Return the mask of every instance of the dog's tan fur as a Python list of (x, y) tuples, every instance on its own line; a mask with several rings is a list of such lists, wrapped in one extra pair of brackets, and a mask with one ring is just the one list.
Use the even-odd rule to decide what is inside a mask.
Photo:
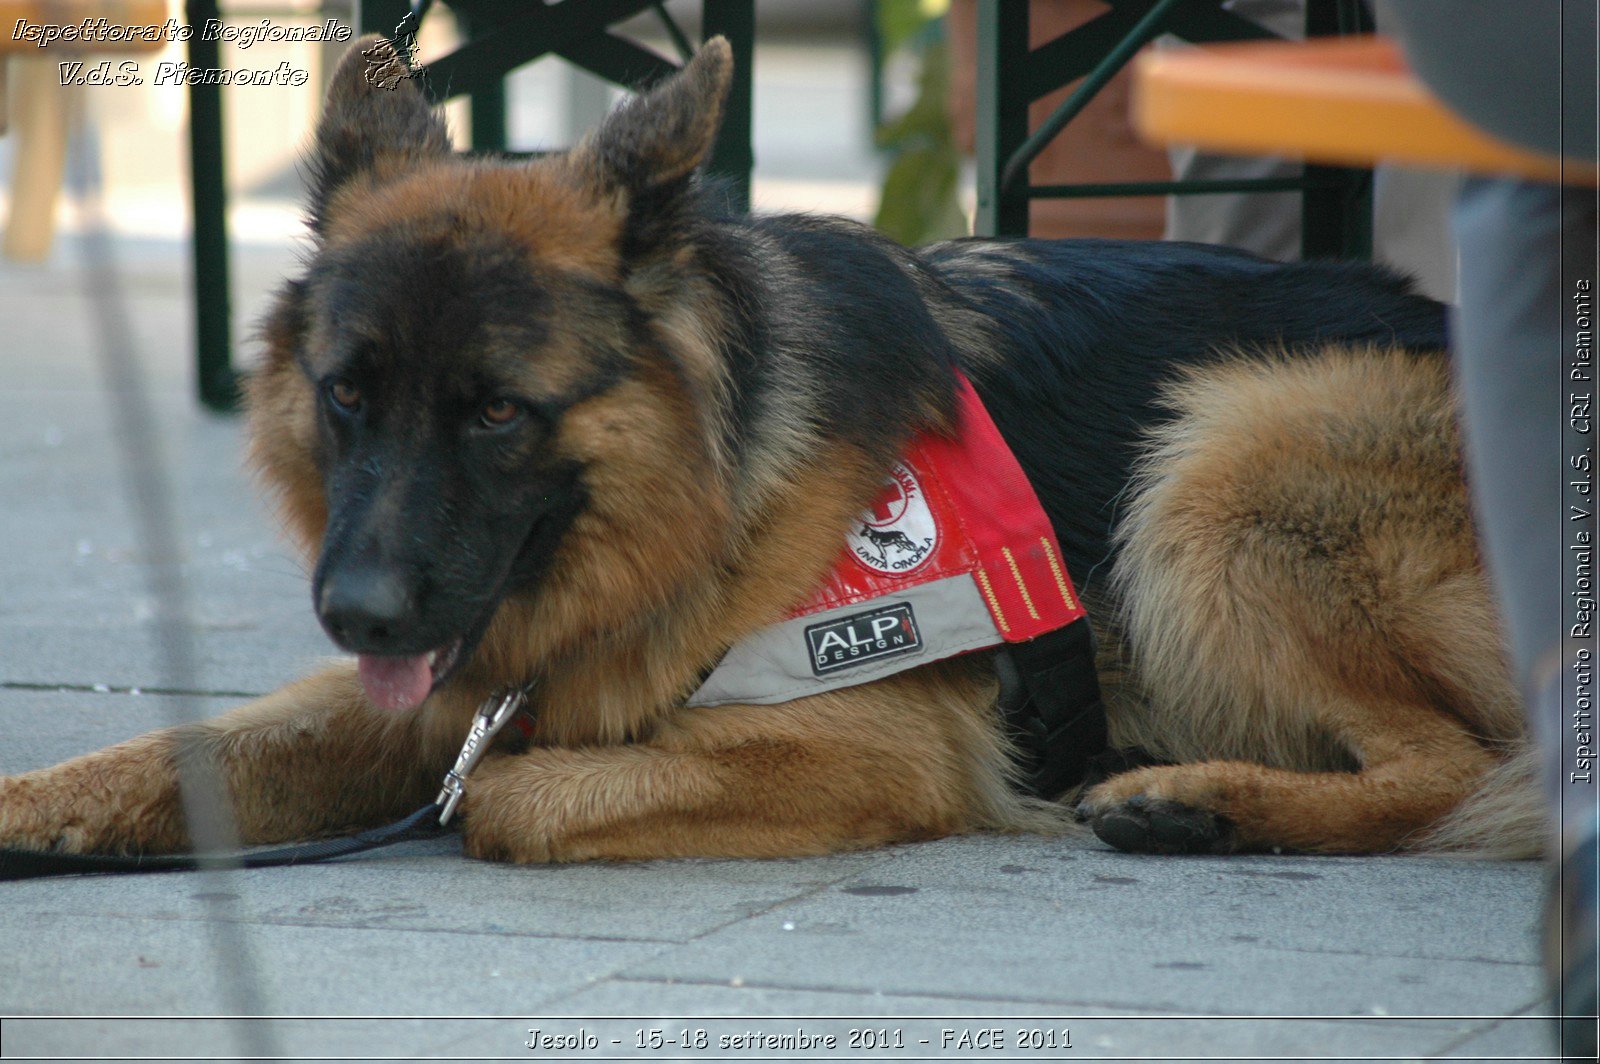
[[(1156, 438), (1124, 523), (1117, 575), (1140, 696), (1111, 713), (1114, 744), (1140, 746), (1181, 765), (1129, 772), (1094, 792), (1091, 805), (1145, 793), (1220, 812), (1242, 827), (1242, 845), (1340, 851), (1382, 850), (1421, 843), (1424, 831), (1473, 794), (1523, 733), (1520, 704), (1502, 659), (1496, 619), (1473, 537), (1445, 368), (1395, 352), (1330, 350), (1317, 360), (1291, 363), (1249, 353), (1178, 382), (1168, 396), (1179, 417)], [(1538, 836), (1533, 806), (1520, 786), (1514, 800), (1474, 818), (1499, 849), (1524, 853)]]
[[(635, 140), (664, 176), (684, 174), (706, 155), (729, 70), (727, 48), (714, 42), (665, 93), (680, 119), (519, 169), (463, 163), (398, 144), (372, 160), (366, 175), (335, 190), (317, 221), (321, 241), (334, 246), (377, 228), (424, 224), (439, 203), (513, 238), (554, 269), (620, 282), (653, 314), (676, 371), (645, 372), (570, 409), (552, 446), (584, 462), (590, 495), (537, 596), (508, 598), (462, 675), (410, 713), (383, 713), (366, 703), (352, 666), (337, 666), (211, 722), (151, 735), (0, 783), (0, 844), (79, 851), (160, 851), (185, 847), (175, 761), (179, 749), (210, 752), (227, 785), (245, 842), (287, 841), (382, 822), (430, 800), (478, 702), (501, 685), (540, 675), (537, 730), (529, 746), (504, 746), (474, 773), (462, 810), (466, 849), (473, 855), (516, 861), (812, 854), (976, 830), (1061, 830), (1066, 809), (1016, 797), (994, 705), (995, 681), (980, 655), (777, 706), (683, 709), (703, 661), (804, 598), (833, 562), (843, 535), (882, 477), (870, 456), (812, 437), (801, 407), (766, 457), (736, 478), (720, 425), (703, 416), (726, 386), (714, 295), (694, 314), (655, 296), (670, 263), (619, 279), (616, 248), (630, 193), (607, 182), (604, 152)], [(1126, 611), (1105, 626), (1112, 739), (1181, 763), (1122, 773), (1085, 796), (1090, 811), (1147, 795), (1228, 817), (1241, 847), (1370, 853), (1406, 846), (1529, 852), (1538, 837), (1513, 776), (1521, 728), (1466, 510), (1447, 383), (1438, 367), (1392, 351), (1333, 350), (1291, 363), (1252, 351), (1176, 382), (1169, 397), (1179, 416), (1160, 434), (1132, 494), (1116, 576)], [(250, 386), (252, 456), (301, 546), (314, 557), (329, 515), (316, 462), (316, 398), (294, 355), (301, 326), (287, 300), (266, 325), (267, 362)], [(389, 106), (349, 63), (337, 76), (322, 143), (347, 146)], [(610, 327), (577, 312), (554, 325), (558, 340), (524, 383), (531, 394), (570, 392), (584, 377), (582, 358), (561, 355), (560, 331)], [(979, 376), (987, 356), (979, 322), (943, 321)]]

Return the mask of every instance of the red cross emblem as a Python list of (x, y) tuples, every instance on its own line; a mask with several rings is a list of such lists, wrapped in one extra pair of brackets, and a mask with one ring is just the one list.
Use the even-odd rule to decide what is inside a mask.
[(891, 480), (883, 489), (871, 505), (869, 511), (871, 516), (867, 523), (875, 527), (887, 526), (897, 520), (904, 514), (907, 504), (905, 493), (897, 481)]

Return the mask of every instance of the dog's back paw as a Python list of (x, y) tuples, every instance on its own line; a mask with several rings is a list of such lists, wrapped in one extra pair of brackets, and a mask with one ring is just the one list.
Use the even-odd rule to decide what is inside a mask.
[(1114, 847), (1127, 852), (1168, 854), (1212, 854), (1229, 853), (1235, 851), (1235, 831), (1231, 821), (1220, 814), (1168, 799), (1134, 795), (1126, 800), (1085, 812), (1091, 828), (1099, 839)]

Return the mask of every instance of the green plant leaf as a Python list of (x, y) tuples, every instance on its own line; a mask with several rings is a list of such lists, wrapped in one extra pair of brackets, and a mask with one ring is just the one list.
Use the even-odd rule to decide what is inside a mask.
[(967, 234), (967, 220), (958, 200), (960, 156), (954, 145), (947, 102), (949, 79), (948, 49), (941, 41), (926, 45), (922, 58), (917, 100), (906, 113), (880, 127), (875, 141), (891, 153), (892, 161), (884, 181), (874, 226), (901, 243), (915, 244)]

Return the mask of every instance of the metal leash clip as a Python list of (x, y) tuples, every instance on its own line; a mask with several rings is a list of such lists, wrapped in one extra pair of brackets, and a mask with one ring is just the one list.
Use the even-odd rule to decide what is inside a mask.
[(434, 803), (441, 808), (439, 822), (441, 826), (447, 825), (463, 795), (466, 778), (486, 752), (492, 739), (509, 721), (526, 707), (529, 691), (528, 687), (517, 687), (486, 699), (479, 707), (453, 767), (444, 777), (443, 786)]

